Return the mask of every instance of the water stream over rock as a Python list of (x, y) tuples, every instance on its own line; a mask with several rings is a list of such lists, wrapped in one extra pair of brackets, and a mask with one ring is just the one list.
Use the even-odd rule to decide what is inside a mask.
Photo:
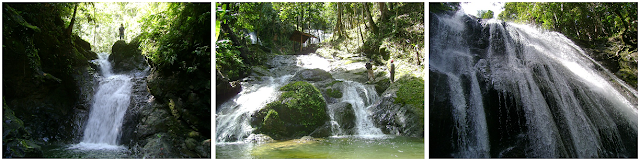
[(132, 85), (133, 85), (131, 81), (132, 77), (124, 74), (112, 74), (111, 64), (107, 59), (109, 54), (105, 53), (100, 53), (97, 61), (100, 66), (102, 77), (101, 75), (99, 86), (94, 98), (89, 117), (84, 131), (84, 135), (81, 143), (71, 147), (73, 148), (96, 149), (120, 149), (125, 148), (122, 146), (118, 146), (118, 140), (121, 135), (121, 128), (124, 116), (130, 103)]
[[(373, 119), (373, 106), (382, 102), (373, 84), (364, 84), (360, 81), (366, 81), (366, 73), (361, 73), (364, 69), (364, 63), (360, 62), (338, 65), (337, 60), (326, 59), (314, 54), (297, 56), (289, 55), (277, 55), (265, 64), (269, 69), (258, 67), (253, 68), (254, 72), (241, 82), (242, 88), (241, 92), (216, 108), (216, 158), (424, 158), (424, 142), (422, 138), (404, 137), (399, 135), (385, 134)], [(283, 92), (280, 88), (290, 83), (300, 83), (296, 81), (305, 81), (311, 84), (321, 93), (322, 101), (326, 103), (326, 123), (318, 128), (314, 127), (315, 131), (297, 136), (293, 135), (303, 131), (288, 131), (294, 139), (286, 137), (280, 139), (272, 138), (262, 134), (253, 134), (261, 128), (252, 127), (256, 119), (261, 123), (267, 123), (261, 118), (253, 117), (268, 108), (267, 104), (276, 101), (296, 103), (307, 102), (296, 98), (278, 98), (292, 91)], [(284, 116), (297, 115), (283, 110), (276, 115)], [(283, 125), (289, 128), (297, 127), (291, 122)], [(266, 130), (282, 129), (279, 125)], [(315, 110), (310, 107), (303, 111)], [(287, 118), (279, 118), (285, 120), (292, 120)], [(306, 93), (300, 95), (311, 95)], [(300, 109), (295, 107), (291, 109)]]
[(533, 157), (546, 158), (569, 157), (585, 158), (608, 157), (637, 157), (637, 91), (632, 89), (586, 55), (581, 48), (560, 33), (546, 31), (525, 25), (501, 22), (496, 20), (477, 20), (461, 13), (450, 15), (437, 15), (432, 13), (430, 21), (430, 53), (429, 57), (430, 83), (430, 157), (449, 157), (472, 158), (497, 157)]
[[(263, 108), (268, 103), (274, 101), (280, 94), (279, 88), (289, 83), (295, 73), (303, 69), (321, 69), (327, 71), (331, 70), (329, 61), (316, 55), (302, 55), (298, 56), (276, 56), (267, 64), (272, 67), (267, 73), (272, 73), (267, 76), (257, 77), (250, 77), (246, 81), (241, 83), (243, 88), (241, 92), (237, 95), (217, 108), (216, 113), (216, 142), (241, 142), (252, 133), (254, 129), (250, 126), (251, 114)], [(334, 120), (334, 113), (340, 113), (331, 110), (333, 106), (329, 103), (327, 113), (331, 119), (332, 127), (332, 134), (336, 136), (347, 135), (370, 136), (370, 137), (383, 136), (382, 131), (374, 125), (370, 118), (371, 114), (367, 110), (374, 102), (378, 100), (378, 96), (373, 85), (365, 85), (354, 81), (337, 79), (342, 82), (337, 84), (342, 85), (340, 89), (344, 95), (339, 99), (338, 103), (342, 102), (350, 104), (353, 109), (355, 117), (355, 127), (354, 131), (346, 131), (341, 128), (342, 121), (338, 121)]]

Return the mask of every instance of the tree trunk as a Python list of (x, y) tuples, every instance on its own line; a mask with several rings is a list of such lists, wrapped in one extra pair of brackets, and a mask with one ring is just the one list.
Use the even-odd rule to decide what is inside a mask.
[(69, 25), (66, 30), (66, 34), (65, 35), (69, 37), (71, 37), (72, 31), (74, 24), (77, 11), (78, 3), (75, 3), (74, 11), (73, 16), (71, 20)]
[(342, 8), (342, 4), (341, 2), (337, 2), (337, 7), (338, 13), (337, 17), (335, 30), (338, 36), (338, 38), (341, 38), (343, 36), (342, 33), (342, 13), (343, 15)]
[(377, 35), (378, 29), (378, 28), (372, 18), (371, 13), (369, 9), (368, 3), (367, 5), (365, 2), (365, 10), (368, 22), (369, 22), (369, 26), (371, 26), (372, 30), (372, 32), (376, 35)]
[(387, 9), (385, 3), (386, 2), (377, 2), (378, 4), (379, 9), (381, 13), (381, 17), (379, 21), (382, 20), (386, 20), (387, 13)]

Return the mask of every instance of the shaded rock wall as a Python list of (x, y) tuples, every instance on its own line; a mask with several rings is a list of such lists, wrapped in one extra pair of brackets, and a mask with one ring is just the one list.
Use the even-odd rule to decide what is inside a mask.
[[(22, 120), (24, 124), (24, 132), (18, 130), (18, 134), (28, 134), (34, 143), (53, 142), (69, 142), (74, 140), (78, 133), (76, 128), (81, 126), (75, 113), (85, 110), (87, 106), (85, 103), (92, 93), (93, 80), (84, 78), (96, 72), (90, 65), (89, 60), (98, 57), (92, 52), (87, 42), (80, 39), (74, 35), (64, 35), (63, 29), (65, 25), (60, 16), (56, 6), (44, 4), (10, 4), (4, 3), (3, 8), (3, 96), (7, 104), (13, 111), (16, 118)], [(25, 157), (32, 157), (31, 154), (24, 154)], [(23, 155), (11, 156), (18, 157)]]

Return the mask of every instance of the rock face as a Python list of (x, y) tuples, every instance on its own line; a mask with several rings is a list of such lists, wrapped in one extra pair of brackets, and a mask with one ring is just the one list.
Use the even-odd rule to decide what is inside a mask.
[(135, 70), (141, 71), (148, 67), (146, 62), (144, 56), (141, 55), (141, 50), (138, 49), (139, 43), (134, 42), (127, 44), (124, 40), (116, 41), (112, 47), (112, 52), (108, 59), (112, 64), (114, 74), (115, 73), (120, 73), (129, 72)]
[(3, 121), (2, 125), (3, 129), (3, 158), (22, 157), (43, 157), (43, 153), (40, 146), (36, 144), (33, 140), (30, 140), (30, 134), (25, 130), (23, 121), (19, 119), (15, 116), (13, 111), (9, 108), (3, 100)]
[(217, 70), (216, 77), (217, 84), (216, 87), (216, 103), (219, 105), (223, 103), (227, 100), (238, 94), (242, 89), (242, 87), (239, 81), (231, 81), (231, 82), (218, 71)]
[(314, 81), (321, 81), (329, 79), (333, 79), (330, 73), (325, 71), (321, 69), (304, 69), (296, 73), (292, 79), (295, 80)]
[[(412, 90), (424, 91), (423, 82), (420, 82), (420, 78), (408, 77), (404, 76), (393, 84), (382, 94), (381, 101), (373, 105), (371, 109), (373, 115), (372, 118), (377, 127), (382, 129), (383, 133), (404, 136), (424, 138), (424, 113), (423, 107), (416, 103), (423, 102), (424, 94)], [(406, 96), (413, 96), (416, 98), (410, 98)], [(422, 88), (419, 87), (420, 83), (422, 83)], [(402, 96), (406, 99), (401, 99)]]
[(319, 90), (308, 82), (300, 81), (287, 84), (280, 89), (280, 90), (285, 92), (275, 101), (270, 103), (264, 108), (253, 114), (251, 123), (254, 128), (256, 128), (256, 133), (262, 133), (270, 136), (275, 139), (287, 139), (296, 138), (308, 135), (321, 126), (328, 122), (328, 117), (326, 113), (327, 104)]
[[(11, 107), (12, 113), (8, 113), (3, 109), (5, 115), (13, 114), (11, 118), (9, 122), (3, 120), (3, 133), (11, 132), (16, 134), (3, 134), (3, 137), (13, 136), (18, 138), (12, 141), (3, 142), (3, 148), (14, 149), (14, 146), (23, 147), (13, 151), (5, 150), (4, 157), (41, 157), (42, 155), (35, 143), (52, 142), (70, 143), (82, 136), (77, 130), (82, 126), (82, 116), (80, 112), (85, 111), (93, 93), (93, 76), (95, 69), (91, 68), (89, 60), (97, 58), (96, 54), (92, 52), (90, 44), (75, 35), (65, 35), (63, 30), (64, 22), (60, 17), (58, 11), (51, 11), (51, 6), (46, 4), (4, 4), (3, 9), (3, 49), (2, 53), (3, 97), (7, 107)], [(9, 126), (20, 120), (20, 127), (4, 127), (6, 123)]]
[(355, 112), (351, 104), (347, 102), (339, 102), (341, 103), (331, 104), (329, 110), (335, 112), (330, 112), (335, 115), (334, 116), (334, 120), (338, 123), (340, 124), (340, 128), (347, 132), (341, 132), (344, 134), (353, 134), (355, 130), (352, 130), (355, 128), (356, 124), (356, 117)]
[(131, 117), (138, 120), (134, 128), (134, 142), (129, 145), (140, 150), (139, 156), (146, 158), (165, 158), (188, 157), (196, 158), (203, 157), (210, 157), (210, 110), (210, 90), (207, 85), (199, 82), (187, 82), (180, 77), (175, 75), (163, 75), (154, 71), (146, 79), (146, 88), (152, 96), (150, 106), (143, 107), (138, 111), (139, 115)]

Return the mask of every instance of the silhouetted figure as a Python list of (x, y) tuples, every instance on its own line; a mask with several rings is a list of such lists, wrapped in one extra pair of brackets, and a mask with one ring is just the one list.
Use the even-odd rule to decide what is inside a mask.
[(391, 62), (390, 69), (390, 82), (393, 83), (394, 81), (395, 65), (394, 67), (393, 60), (389, 61)]
[(121, 26), (119, 29), (119, 38), (122, 39), (124, 38), (124, 31), (125, 29), (122, 23)]

